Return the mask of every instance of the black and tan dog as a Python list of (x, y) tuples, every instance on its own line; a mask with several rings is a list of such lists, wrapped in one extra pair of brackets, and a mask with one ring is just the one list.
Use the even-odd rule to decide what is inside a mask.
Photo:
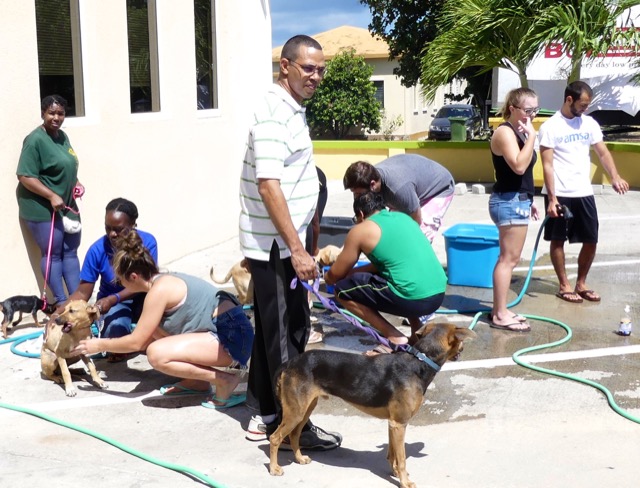
[[(53, 314), (56, 308), (56, 304), (45, 304), (43, 300), (36, 296), (24, 296), (20, 295), (8, 298), (0, 303), (0, 309), (3, 313), (4, 317), (1, 325), (3, 338), (7, 338), (7, 331), (9, 323), (12, 322), (13, 327), (17, 325), (22, 321), (23, 313), (28, 313), (32, 315), (35, 325), (41, 327), (36, 314), (39, 310), (48, 315)], [(14, 316), (17, 311), (19, 314), (18, 320), (13, 321)]]
[(99, 375), (92, 360), (84, 355), (75, 355), (71, 352), (78, 346), (80, 340), (91, 338), (91, 324), (98, 319), (100, 315), (99, 309), (82, 300), (74, 300), (67, 303), (61, 315), (48, 325), (41, 351), (41, 363), (42, 373), (48, 378), (58, 384), (64, 383), (66, 396), (75, 396), (77, 392), (73, 385), (68, 365), (75, 363), (81, 359), (88, 368), (93, 382), (100, 388), (108, 388)]
[(415, 354), (401, 352), (370, 357), (363, 355), (334, 351), (316, 350), (308, 351), (284, 364), (277, 374), (277, 395), (282, 407), (282, 421), (277, 429), (270, 437), (270, 475), (283, 475), (277, 459), (278, 450), (284, 438), (289, 435), (296, 462), (305, 465), (312, 460), (300, 452), (299, 440), (302, 429), (315, 407), (320, 396), (332, 395), (341, 398), (367, 414), (389, 421), (389, 445), (387, 458), (394, 474), (398, 477), (402, 488), (414, 488), (415, 484), (410, 481), (406, 469), (405, 436), (406, 426), (422, 405), (425, 392), (440, 367), (449, 359), (456, 359), (462, 348), (463, 340), (476, 336), (474, 332), (466, 328), (457, 328), (452, 324), (427, 324), (418, 334), (419, 339), (414, 346)]

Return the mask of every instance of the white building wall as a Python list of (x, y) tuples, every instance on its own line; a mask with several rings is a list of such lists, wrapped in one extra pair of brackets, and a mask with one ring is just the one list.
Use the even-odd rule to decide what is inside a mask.
[[(139, 227), (153, 233), (158, 239), (161, 265), (193, 252), (226, 240), (237, 234), (238, 202), (238, 183), (249, 119), (254, 101), (263, 94), (271, 79), (271, 26), (268, 0), (216, 1), (218, 65), (218, 110), (196, 111), (193, 1), (157, 0), (161, 111), (156, 113), (130, 114), (126, 8), (125, 0), (80, 0), (80, 8), (86, 117), (66, 118), (64, 127), (80, 160), (79, 178), (87, 188), (82, 208), (83, 232), (80, 254), (81, 262), (89, 245), (104, 233), (104, 208), (108, 201), (119, 196), (133, 200), (140, 209)], [(30, 237), (20, 230), (15, 192), (17, 181), (15, 171), (24, 137), (41, 122), (34, 1), (0, 0), (4, 26), (0, 33), (0, 45), (7, 47), (0, 54), (0, 65), (4, 67), (2, 82), (4, 116), (0, 119), (0, 143), (5, 150), (0, 165), (4, 176), (0, 181), (0, 215), (4, 223), (0, 249), (0, 268), (5, 279), (0, 281), (0, 299), (17, 294), (38, 294), (42, 284), (36, 282), (39, 256), (34, 252)]]
[(429, 104), (422, 98), (420, 85), (408, 88), (402, 85), (399, 78), (392, 73), (397, 65), (397, 61), (380, 60), (367, 60), (367, 63), (374, 67), (374, 72), (371, 78), (373, 81), (384, 80), (384, 97), (385, 113), (387, 118), (393, 119), (400, 115), (404, 123), (393, 132), (395, 137), (404, 138), (421, 139), (426, 138), (429, 126), (439, 108), (445, 104), (445, 93), (460, 94), (464, 91), (464, 83), (455, 81), (438, 89), (433, 101)]

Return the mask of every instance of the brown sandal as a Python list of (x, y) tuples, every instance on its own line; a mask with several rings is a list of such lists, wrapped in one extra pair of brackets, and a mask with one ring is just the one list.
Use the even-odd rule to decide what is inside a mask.
[(578, 292), (568, 291), (566, 292), (557, 292), (555, 296), (565, 301), (572, 303), (583, 303), (583, 299)]

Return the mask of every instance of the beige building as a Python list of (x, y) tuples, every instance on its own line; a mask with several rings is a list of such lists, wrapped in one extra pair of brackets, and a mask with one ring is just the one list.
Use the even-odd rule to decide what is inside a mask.
[(238, 235), (238, 182), (253, 100), (262, 94), (271, 81), (269, 58), (271, 31), (269, 0), (222, 1), (218, 0), (0, 0), (4, 28), (0, 32), (3, 104), (0, 134), (0, 144), (3, 148), (0, 212), (4, 226), (0, 243), (0, 299), (19, 294), (40, 294), (38, 255), (28, 233), (19, 224), (15, 191), (17, 183), (16, 168), (24, 137), (41, 123), (40, 98), (53, 90), (71, 101), (73, 116), (68, 115), (63, 126), (80, 160), (79, 177), (86, 188), (82, 206), (83, 220), (81, 262), (88, 247), (104, 233), (104, 207), (114, 197), (130, 198), (140, 209), (139, 227), (157, 236), (161, 265)]
[[(388, 44), (379, 37), (373, 37), (367, 29), (349, 26), (343, 26), (311, 36), (322, 45), (326, 59), (330, 59), (341, 52), (347, 50), (354, 49), (356, 54), (364, 57), (366, 62), (372, 66), (374, 70), (371, 78), (377, 89), (377, 97), (383, 106), (386, 120), (394, 120), (400, 115), (402, 122), (393, 132), (396, 137), (410, 139), (426, 138), (429, 125), (438, 108), (445, 104), (444, 97), (445, 93), (461, 94), (464, 90), (464, 85), (457, 83), (439, 89), (433, 103), (425, 104), (420, 94), (420, 85), (409, 88), (404, 87), (392, 72), (398, 65), (397, 60), (389, 60)], [(274, 77), (277, 76), (278, 66), (282, 45), (273, 49), (272, 54)]]

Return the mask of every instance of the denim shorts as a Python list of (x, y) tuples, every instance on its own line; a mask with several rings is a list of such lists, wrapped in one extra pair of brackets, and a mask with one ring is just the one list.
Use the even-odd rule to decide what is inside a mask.
[(489, 210), (491, 219), (497, 226), (518, 225), (528, 225), (530, 219), (532, 199), (527, 193), (511, 192), (497, 193), (495, 192), (491, 194), (489, 202)]
[(237, 306), (227, 311), (218, 315), (212, 319), (216, 332), (211, 331), (211, 334), (218, 340), (234, 361), (233, 367), (237, 365), (245, 368), (251, 355), (254, 336), (253, 326), (244, 311), (242, 306)]

